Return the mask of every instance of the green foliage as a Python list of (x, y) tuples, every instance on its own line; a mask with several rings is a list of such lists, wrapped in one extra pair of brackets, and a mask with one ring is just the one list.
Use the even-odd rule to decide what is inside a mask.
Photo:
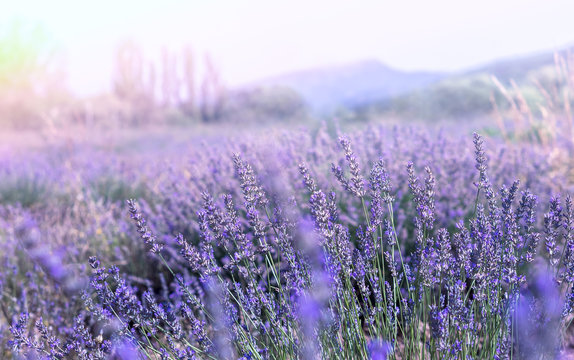
[(33, 128), (41, 126), (45, 115), (53, 108), (54, 104), (64, 105), (67, 95), (56, 68), (53, 55), (55, 47), (44, 28), (35, 24), (17, 21), (0, 26), (0, 127)]
[(304, 100), (299, 94), (290, 88), (282, 87), (260, 87), (258, 88), (241, 90), (230, 94), (224, 103), (222, 113), (219, 120), (237, 122), (269, 120), (270, 118), (282, 121), (302, 116), (306, 116), (307, 108)]
[(16, 21), (0, 28), (0, 86), (30, 86), (37, 75), (37, 72), (43, 71), (47, 65), (50, 54), (50, 47), (47, 33), (41, 26), (28, 24), (18, 21)]
[(47, 197), (50, 196), (50, 188), (46, 183), (37, 177), (12, 177), (8, 178), (3, 178), (0, 182), (0, 203), (5, 204), (19, 204), (24, 207), (28, 207), (45, 202)]
[(100, 199), (107, 203), (113, 203), (122, 202), (126, 199), (133, 198), (144, 199), (149, 200), (151, 196), (150, 192), (146, 186), (146, 185), (140, 182), (130, 183), (125, 179), (120, 178), (116, 176), (102, 176), (95, 181), (92, 185), (92, 194), (95, 201)]
[(434, 119), (441, 118), (466, 117), (476, 115), (490, 111), (492, 107), (490, 100), (491, 95), (495, 89), (495, 86), (486, 74), (476, 75), (477, 76), (467, 77), (450, 78), (426, 89), (396, 98), (386, 105), (388, 111), (418, 118)]

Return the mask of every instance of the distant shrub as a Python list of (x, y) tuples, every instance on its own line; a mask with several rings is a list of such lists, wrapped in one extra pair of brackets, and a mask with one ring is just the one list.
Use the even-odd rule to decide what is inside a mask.
[(426, 89), (392, 99), (387, 104), (388, 110), (401, 115), (424, 119), (459, 118), (466, 118), (483, 114), (491, 111), (492, 107), (490, 99), (491, 95), (495, 88), (494, 84), (490, 80), (487, 76), (472, 76), (472, 77), (457, 79), (448, 79)]
[(229, 93), (226, 99), (219, 119), (220, 121), (241, 122), (253, 122), (273, 120), (282, 121), (306, 116), (307, 111), (307, 107), (303, 98), (296, 92), (290, 88), (282, 87), (260, 87), (251, 89), (239, 90)]

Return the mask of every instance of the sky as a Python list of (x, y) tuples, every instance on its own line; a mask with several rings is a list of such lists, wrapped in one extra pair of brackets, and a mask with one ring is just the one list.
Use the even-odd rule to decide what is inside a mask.
[(400, 70), (458, 71), (476, 66), (501, 58), (557, 49), (574, 43), (574, 0), (487, 0), (475, 1), (453, 0), (347, 0), (293, 0), (285, 1), (263, 0), (104, 0), (94, 1), (72, 0), (0, 0), (0, 24), (6, 24), (15, 19), (43, 26), (57, 50), (58, 60), (67, 72), (66, 81), (71, 89), (80, 95), (93, 95), (109, 89), (115, 51), (120, 43), (127, 40), (138, 42), (150, 58), (157, 55), (163, 45), (175, 50), (189, 44), (198, 58), (209, 54), (227, 85), (236, 86), (290, 71), (374, 59)]

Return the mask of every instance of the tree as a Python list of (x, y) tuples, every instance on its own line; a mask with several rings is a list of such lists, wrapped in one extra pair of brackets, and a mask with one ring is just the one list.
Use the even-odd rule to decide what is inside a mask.
[(0, 27), (0, 126), (28, 127), (41, 125), (42, 116), (54, 102), (56, 98), (65, 94), (65, 90), (60, 81), (55, 80), (60, 77), (55, 65), (54, 48), (45, 29), (41, 26), (20, 21), (14, 21)]

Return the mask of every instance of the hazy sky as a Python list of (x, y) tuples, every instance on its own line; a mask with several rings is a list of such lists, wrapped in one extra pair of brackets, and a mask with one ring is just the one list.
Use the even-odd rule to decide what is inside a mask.
[(234, 85), (292, 70), (373, 58), (400, 69), (454, 71), (478, 65), (497, 58), (555, 49), (574, 42), (574, 0), (392, 0), (367, 1), (305, 0), (274, 1), (270, 0), (168, 0), (158, 1), (104, 0), (92, 1), (70, 0), (0, 0), (0, 22), (16, 18), (43, 24), (58, 47), (65, 62), (70, 88), (84, 94), (99, 92), (109, 86), (114, 49), (122, 40), (131, 39), (140, 42), (149, 54), (156, 53), (162, 44), (177, 48), (189, 43), (198, 54), (209, 52), (228, 85)]

